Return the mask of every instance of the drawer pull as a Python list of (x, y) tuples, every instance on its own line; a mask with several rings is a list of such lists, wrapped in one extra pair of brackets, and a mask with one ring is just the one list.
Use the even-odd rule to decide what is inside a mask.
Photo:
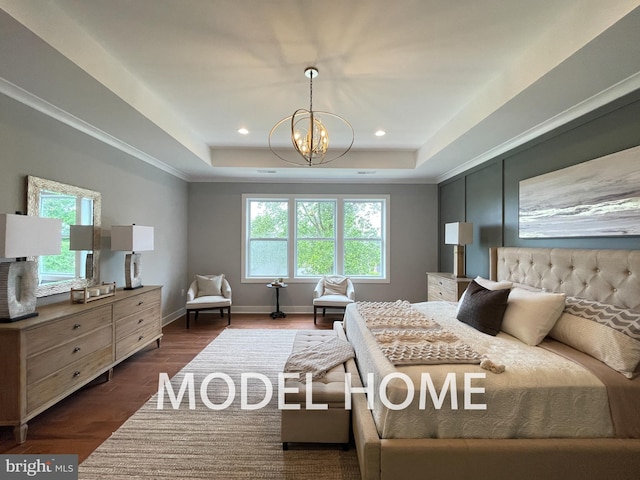
[(81, 326), (82, 325), (77, 323), (73, 325), (73, 329), (76, 330), (80, 328)]
[(81, 351), (81, 347), (77, 346), (73, 349), (73, 353), (76, 353)]
[(81, 372), (80, 371), (76, 371), (73, 373), (73, 377), (76, 378), (81, 375)]

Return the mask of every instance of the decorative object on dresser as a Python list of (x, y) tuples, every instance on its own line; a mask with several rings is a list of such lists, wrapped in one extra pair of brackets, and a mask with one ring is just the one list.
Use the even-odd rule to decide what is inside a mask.
[(142, 287), (141, 266), (141, 254), (137, 252), (154, 250), (154, 228), (149, 226), (134, 225), (114, 225), (111, 229), (111, 251), (130, 251), (131, 253), (125, 255), (125, 290), (133, 289)]
[(86, 287), (82, 289), (71, 289), (70, 296), (71, 303), (85, 303), (97, 300), (111, 296), (114, 296), (116, 292), (116, 282), (107, 283), (103, 282), (102, 285), (93, 287)]
[(454, 245), (454, 259), (453, 274), (457, 277), (465, 277), (465, 245), (473, 243), (473, 223), (454, 222), (445, 224), (445, 244), (449, 244)]
[(442, 301), (457, 302), (471, 281), (471, 279), (458, 277), (450, 273), (436, 272), (427, 272), (427, 301)]
[(9, 322), (36, 316), (36, 288), (38, 284), (38, 274), (36, 261), (24, 261), (23, 258), (41, 255), (59, 254), (61, 249), (61, 220), (14, 214), (0, 214), (0, 258), (17, 258), (15, 262), (0, 262), (0, 321)]
[(13, 426), (16, 442), (21, 443), (26, 440), (27, 424), (29, 420), (104, 373), (110, 378), (112, 368), (120, 362), (155, 341), (159, 348), (162, 335), (161, 314), (161, 286), (148, 286), (140, 289), (129, 291), (119, 291), (118, 295), (83, 304), (63, 302), (41, 306), (39, 317), (8, 324), (0, 324), (0, 368), (0, 425)]

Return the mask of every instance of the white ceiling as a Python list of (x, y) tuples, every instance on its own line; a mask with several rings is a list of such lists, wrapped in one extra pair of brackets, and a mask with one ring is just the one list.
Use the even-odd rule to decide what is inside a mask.
[[(112, 145), (187, 180), (222, 181), (351, 181), (425, 183), (440, 181), (510, 149), (640, 87), (640, 0), (323, 0), (0, 0), (0, 91)], [(268, 150), (268, 132), (276, 122), (309, 104), (309, 84), (302, 71), (311, 64), (321, 71), (314, 83), (314, 109), (333, 112), (346, 118), (355, 128), (355, 142), (349, 154), (324, 168), (292, 168)], [(334, 129), (331, 143), (338, 146), (343, 140)], [(373, 133), (383, 128), (388, 134), (378, 139)], [(249, 136), (236, 133), (239, 127), (249, 128)]]

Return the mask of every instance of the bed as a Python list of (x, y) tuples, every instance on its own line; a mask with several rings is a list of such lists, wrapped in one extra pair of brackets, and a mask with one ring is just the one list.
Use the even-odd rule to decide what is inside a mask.
[[(602, 357), (616, 369), (577, 349), (590, 352), (579, 343), (590, 335), (601, 336), (599, 331), (575, 334), (573, 323), (567, 323), (573, 316), (564, 317), (576, 305), (592, 302), (605, 310), (616, 308), (636, 314), (640, 308), (640, 251), (514, 248), (491, 248), (490, 280), (508, 282), (524, 290), (542, 290), (548, 294), (561, 293), (568, 297), (562, 322), (557, 322), (552, 331), (555, 340), (547, 336), (539, 343), (499, 333), (495, 338), (500, 346), (497, 350), (473, 343), (474, 337), (489, 335), (461, 331), (459, 340), (469, 343), (494, 365), (504, 364), (506, 371), (501, 374), (488, 371), (483, 382), (486, 410), (479, 412), (460, 409), (448, 416), (446, 400), (440, 409), (412, 405), (396, 410), (381, 406), (379, 400), (369, 409), (365, 392), (353, 393), (352, 423), (362, 478), (368, 480), (435, 478), (455, 479), (482, 478), (640, 479), (640, 419), (637, 413), (640, 400), (640, 379), (628, 365), (618, 365), (608, 357)], [(375, 342), (372, 333), (363, 328), (362, 311), (355, 305), (347, 308), (344, 324), (346, 333), (356, 352), (356, 360), (347, 362), (347, 371), (353, 374), (352, 386), (362, 387), (361, 379), (373, 384), (376, 393), (382, 378), (393, 372), (402, 373), (415, 381), (420, 371), (427, 372), (435, 385), (441, 384), (444, 372), (457, 373), (459, 380), (465, 372), (478, 373), (486, 371), (476, 363), (418, 366), (393, 366), (371, 342)], [(458, 305), (418, 305), (414, 308), (448, 326), (457, 314)], [(398, 405), (406, 395), (407, 382), (394, 380), (384, 386), (389, 398)], [(534, 364), (552, 364), (556, 373), (542, 374), (525, 362), (520, 362), (520, 355), (532, 358)], [(504, 392), (497, 387), (501, 381), (513, 388)], [(513, 393), (526, 391), (530, 397), (513, 397)], [(525, 410), (531, 418), (516, 413)]]

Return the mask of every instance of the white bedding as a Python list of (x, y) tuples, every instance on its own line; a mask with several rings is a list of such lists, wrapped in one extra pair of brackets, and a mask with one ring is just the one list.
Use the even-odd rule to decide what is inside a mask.
[[(581, 366), (539, 347), (531, 347), (503, 332), (494, 337), (479, 332), (455, 319), (456, 304), (445, 302), (427, 302), (413, 306), (436, 320), (444, 328), (454, 331), (461, 340), (472, 345), (475, 351), (506, 367), (505, 372), (496, 375), (473, 364), (456, 364), (395, 367), (385, 358), (354, 304), (347, 307), (344, 321), (346, 333), (355, 350), (357, 363), (363, 382), (367, 382), (367, 373), (374, 372), (374, 399), (373, 416), (380, 438), (556, 438), (579, 437), (613, 437), (613, 431), (606, 390), (602, 382)], [(410, 406), (396, 410), (386, 408), (378, 393), (381, 380), (393, 371), (403, 373), (412, 378), (416, 393)], [(436, 410), (428, 392), (425, 409), (418, 408), (420, 380), (422, 372), (429, 372), (436, 392), (440, 393), (446, 374), (456, 373), (458, 410), (451, 410), (449, 392), (441, 408)], [(472, 387), (485, 389), (484, 393), (474, 393), (471, 397), (472, 404), (486, 404), (486, 410), (464, 410), (464, 377), (465, 373), (485, 374), (485, 378), (472, 379)], [(390, 402), (399, 406), (407, 397), (407, 384), (399, 378), (388, 383), (386, 390)]]

